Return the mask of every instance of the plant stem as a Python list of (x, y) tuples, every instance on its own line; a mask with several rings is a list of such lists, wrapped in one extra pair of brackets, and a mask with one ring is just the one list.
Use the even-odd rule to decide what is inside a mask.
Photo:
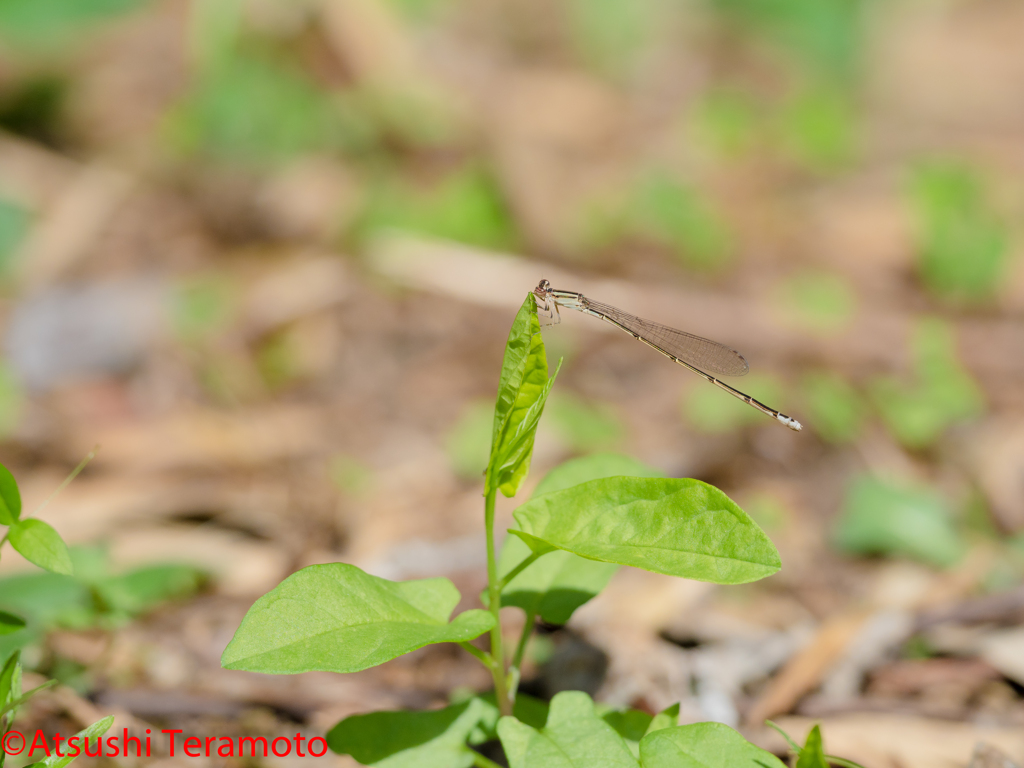
[(494, 667), (494, 662), (491, 655), (477, 648), (468, 642), (460, 642), (459, 645), (479, 660), (490, 670)]
[(541, 556), (541, 553), (532, 553), (528, 556), (500, 580), (499, 585), (499, 591), (503, 590), (510, 582), (524, 570)]
[(495, 685), (495, 693), (499, 711), (503, 715), (512, 715), (512, 702), (508, 695), (506, 675), (506, 666), (502, 643), (502, 634), (500, 621), (501, 591), (497, 575), (497, 568), (493, 530), (495, 513), (496, 489), (488, 491), (485, 501), (485, 521), (488, 579), (489, 609), (494, 617), (495, 625), (491, 631), (491, 656), (494, 662), (491, 669)]
[(514, 676), (515, 684), (514, 688), (510, 692), (510, 697), (514, 700), (517, 693), (518, 685), (520, 677), (519, 672), (524, 654), (530, 637), (532, 634), (536, 617), (536, 612), (532, 611), (526, 614), (526, 620), (512, 660), (511, 666), (517, 672)]
[(499, 764), (491, 760), (485, 756), (472, 750), (473, 754), (473, 764), (478, 768), (502, 768)]

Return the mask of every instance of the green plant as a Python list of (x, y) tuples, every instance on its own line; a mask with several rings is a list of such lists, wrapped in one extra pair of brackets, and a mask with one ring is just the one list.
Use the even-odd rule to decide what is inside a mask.
[(955, 339), (949, 326), (941, 320), (930, 318), (920, 321), (912, 338), (914, 375), (909, 382), (890, 376), (879, 376), (870, 382), (869, 391), (872, 401), (886, 425), (896, 438), (907, 447), (919, 449), (931, 445), (952, 425), (977, 416), (984, 411), (984, 400), (978, 386), (957, 358)]
[[(496, 495), (515, 496), (528, 472), (536, 430), (552, 385), (534, 299), (528, 295), (515, 319), (508, 340), (491, 427), (491, 445), (484, 481), (484, 519), (488, 582), (482, 600), (486, 609), (469, 609), (448, 620), (461, 595), (444, 577), (393, 583), (343, 563), (310, 566), (292, 575), (252, 605), (222, 657), (224, 667), (268, 673), (295, 673), (314, 670), (349, 672), (365, 669), (432, 643), (457, 643), (490, 670), (495, 690), (432, 712), (380, 712), (348, 717), (328, 732), (329, 747), (366, 765), (460, 767), (497, 765), (472, 747), (498, 737), (511, 766), (669, 766), (715, 764), (782, 767), (778, 758), (746, 742), (736, 731), (715, 723), (677, 726), (677, 709), (653, 717), (641, 712), (601, 712), (584, 692), (568, 691), (556, 695), (549, 705), (518, 693), (521, 664), (537, 617), (564, 624), (575, 609), (598, 594), (619, 566), (626, 565), (664, 574), (724, 584), (746, 583), (772, 574), (781, 567), (777, 550), (753, 520), (719, 490), (698, 480), (669, 478), (628, 458), (600, 453), (576, 459), (553, 470), (514, 514), (515, 523), (499, 557), (495, 548), (494, 525)], [(520, 607), (528, 616), (516, 645), (505, 645), (499, 612), (508, 606)], [(486, 633), (490, 635), (486, 651), (472, 642)]]
[[(72, 573), (72, 560), (66, 545), (58, 533), (48, 524), (35, 518), (22, 515), (22, 501), (16, 480), (7, 468), (0, 464), (0, 525), (5, 526), (6, 531), (0, 541), (0, 548), (6, 541), (27, 560), (49, 571), (58, 579)], [(26, 693), (21, 690), (22, 669), (20, 650), (6, 651), (0, 642), (0, 659), (4, 659), (0, 674), (0, 743), (13, 724), (18, 709), (35, 694), (56, 684), (57, 680), (49, 680)], [(21, 616), (0, 610), (0, 641), (6, 636), (15, 635), (25, 630), (27, 623)], [(91, 725), (76, 735), (88, 739), (97, 738), (107, 731), (114, 721), (113, 715)], [(73, 761), (74, 757), (54, 755), (25, 768), (63, 768)], [(58, 490), (71, 481), (92, 457), (91, 452), (69, 476)], [(0, 768), (5, 765), (6, 753), (0, 749)]]
[(910, 195), (917, 221), (918, 269), (927, 288), (939, 297), (950, 301), (966, 303), (981, 303), (991, 298), (998, 288), (1010, 254), (1010, 239), (1007, 227), (987, 200), (982, 178), (971, 168), (955, 162), (932, 162), (921, 166), (915, 171), (910, 188)]

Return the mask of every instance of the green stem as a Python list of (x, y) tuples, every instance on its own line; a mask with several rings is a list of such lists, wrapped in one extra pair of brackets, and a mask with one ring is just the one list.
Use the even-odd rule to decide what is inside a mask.
[(499, 764), (493, 761), (481, 754), (470, 749), (473, 755), (473, 765), (479, 768), (502, 768)]
[[(511, 666), (517, 671), (520, 669), (527, 645), (533, 631), (536, 618), (536, 611), (529, 611), (526, 616), (526, 620), (514, 654)], [(512, 690), (511, 694), (514, 699), (516, 690)], [(517, 681), (519, 676), (516, 676)], [(518, 689), (518, 682), (516, 686)]]
[(510, 582), (524, 570), (542, 555), (538, 553), (532, 553), (502, 578), (499, 583), (499, 591), (503, 590)]
[(502, 636), (500, 620), (501, 592), (497, 571), (494, 537), (494, 525), (496, 490), (489, 490), (485, 500), (485, 523), (488, 577), (489, 609), (494, 617), (495, 624), (491, 631), (491, 656), (494, 662), (491, 669), (495, 685), (496, 700), (501, 715), (512, 715), (512, 702), (508, 695), (506, 675), (506, 664), (502, 644)]
[(469, 642), (465, 641), (459, 643), (460, 646), (479, 660), (490, 670), (494, 665), (494, 661), (490, 654), (483, 651), (474, 646)]

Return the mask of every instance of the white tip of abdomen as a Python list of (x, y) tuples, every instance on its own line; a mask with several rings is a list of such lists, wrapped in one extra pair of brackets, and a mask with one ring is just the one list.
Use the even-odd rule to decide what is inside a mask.
[(786, 426), (795, 431), (802, 431), (802, 425), (797, 420), (779, 413), (777, 419)]

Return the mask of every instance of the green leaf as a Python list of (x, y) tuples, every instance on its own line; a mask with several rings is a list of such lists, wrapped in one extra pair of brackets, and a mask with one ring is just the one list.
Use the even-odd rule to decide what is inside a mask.
[(32, 518), (15, 522), (9, 529), (9, 539), (15, 550), (32, 563), (55, 573), (72, 576), (73, 568), (71, 559), (66, 545), (57, 532), (49, 524), (37, 519)]
[(848, 492), (838, 524), (835, 538), (837, 545), (845, 551), (860, 554), (880, 554), (908, 556), (936, 566), (954, 565), (964, 553), (964, 546), (951, 523), (951, 512), (944, 498), (930, 489), (910, 486), (903, 487), (868, 476), (862, 476), (853, 482)]
[(22, 618), (4, 611), (0, 610), (0, 635), (5, 635), (18, 631), (26, 626), (25, 622)]
[(432, 643), (470, 641), (492, 628), (494, 622), (492, 614), (482, 610), (465, 611), (448, 624), (448, 618), (461, 597), (449, 579), (437, 578), (403, 582), (395, 582), (369, 575), (352, 565), (337, 563), (310, 566), (292, 575), (253, 604), (221, 658), (225, 668), (280, 674), (317, 670), (341, 672), (353, 672), (368, 668)]
[(803, 400), (810, 415), (809, 420), (818, 434), (826, 441), (835, 444), (851, 442), (859, 436), (866, 415), (863, 400), (849, 383), (839, 375), (828, 372), (810, 373), (803, 381)]
[[(537, 729), (544, 728), (549, 714), (549, 703), (543, 700), (521, 692), (517, 692), (513, 708), (513, 715), (518, 721)], [(495, 692), (491, 691), (478, 698), (485, 704), (486, 711), (478, 726), (471, 735), (469, 739), (469, 744), (481, 744), (498, 738), (496, 728), (501, 716), (497, 706)]]
[[(75, 760), (77, 756), (81, 756), (85, 754), (87, 744), (94, 743), (110, 728), (114, 721), (114, 716), (110, 715), (80, 731), (68, 740), (69, 751), (73, 753), (76, 745), (81, 753), (76, 756), (72, 756), (66, 752), (64, 757), (54, 754), (36, 764), (46, 768), (64, 768)], [(72, 745), (71, 740), (77, 737), (78, 741)]]
[(771, 753), (748, 742), (736, 731), (724, 724), (706, 722), (689, 725), (660, 729), (645, 736), (640, 743), (640, 757), (643, 768), (716, 768), (720, 766), (731, 768), (785, 768), (784, 764)]
[(486, 494), (498, 489), (507, 497), (514, 496), (528, 472), (536, 430), (555, 376), (549, 379), (546, 355), (540, 329), (535, 300), (531, 292), (527, 296), (516, 317), (507, 342), (493, 424), (491, 449), (486, 478)]
[(677, 703), (667, 708), (654, 717), (643, 711), (630, 709), (624, 712), (614, 711), (603, 714), (602, 719), (614, 728), (619, 735), (623, 737), (634, 756), (639, 758), (639, 743), (646, 734), (665, 728), (678, 726), (678, 714), (681, 706)]
[(21, 696), (21, 676), (20, 651), (15, 651), (6, 660), (0, 672), (0, 706), (4, 706)]
[(37, 693), (48, 688), (57, 685), (59, 681), (55, 679), (51, 679), (34, 688), (15, 699), (0, 707), (0, 717), (1, 717), (23, 705)]
[(669, 728), (678, 726), (680, 708), (680, 704), (676, 703), (658, 713), (651, 721), (646, 731), (645, 735), (665, 728)]
[(1007, 226), (990, 204), (983, 179), (973, 168), (955, 161), (925, 163), (915, 171), (910, 189), (911, 200), (917, 217), (919, 270), (926, 285), (934, 294), (953, 302), (982, 304), (998, 291), (1012, 252), (1012, 240)]
[[(586, 559), (564, 550), (556, 550), (545, 555), (514, 578), (503, 590), (502, 601), (504, 606), (517, 606), (551, 624), (565, 624), (575, 610), (600, 592), (618, 569), (618, 565)], [(636, 460), (617, 454), (596, 454), (566, 462), (552, 470), (540, 481), (532, 497), (574, 486), (591, 480), (619, 475), (647, 477), (661, 477), (660, 472)], [(504, 543), (498, 564), (499, 575), (503, 577), (530, 554), (530, 548), (517, 536), (509, 536)]]
[(554, 546), (589, 559), (628, 565), (659, 573), (724, 584), (744, 583), (769, 576), (782, 566), (776, 548), (755, 522), (721, 491), (698, 480), (616, 477), (591, 481), (575, 487), (540, 496), (519, 507), (514, 514), (519, 530), (511, 530), (535, 551)]
[(821, 734), (819, 725), (815, 725), (809, 733), (804, 746), (799, 755), (796, 768), (830, 768), (829, 764), (824, 754)]
[(204, 577), (200, 571), (189, 566), (179, 565), (157, 565), (137, 569), (121, 576), (109, 577), (98, 580), (93, 586), (101, 593), (104, 602), (108, 607), (132, 615), (141, 613), (166, 601), (186, 597), (196, 592), (202, 584)]
[(511, 717), (502, 717), (498, 724), (498, 731), (510, 768), (585, 768), (637, 768), (638, 764), (622, 737), (595, 713), (593, 701), (584, 693), (572, 690), (557, 694), (552, 700), (547, 725), (539, 731)]
[(984, 409), (983, 397), (977, 385), (957, 359), (955, 339), (948, 324), (936, 319), (925, 319), (918, 325), (913, 338), (914, 355), (914, 381), (909, 383), (889, 376), (878, 377), (871, 383), (870, 394), (886, 425), (901, 443), (910, 448), (923, 448), (936, 441), (950, 425), (979, 415)]
[(19, 488), (15, 479), (6, 467), (0, 464), (0, 525), (10, 526), (18, 520), (20, 516), (22, 505)]
[(434, 711), (385, 711), (351, 716), (338, 723), (326, 735), (328, 745), (334, 753), (350, 755), (361, 764), (391, 768), (469, 768), (474, 762), (473, 752), (465, 745), (470, 735), (487, 713), (487, 707), (481, 699), (474, 698), (462, 703)]

